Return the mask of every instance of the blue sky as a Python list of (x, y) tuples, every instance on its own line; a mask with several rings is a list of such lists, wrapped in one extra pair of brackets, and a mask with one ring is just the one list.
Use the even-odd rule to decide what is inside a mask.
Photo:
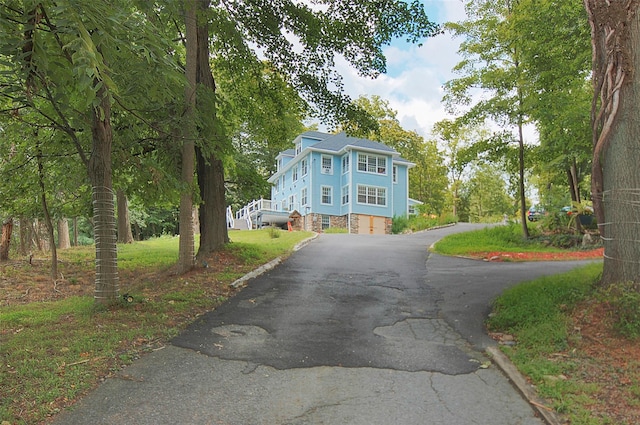
[[(344, 79), (345, 92), (353, 98), (357, 98), (363, 95), (377, 95), (388, 101), (391, 107), (397, 111), (399, 121), (404, 129), (416, 131), (427, 139), (433, 124), (447, 116), (441, 101), (443, 93), (441, 88), (445, 82), (455, 77), (451, 70), (460, 61), (457, 54), (459, 41), (454, 39), (448, 33), (424, 40), (421, 47), (398, 40), (384, 50), (387, 61), (387, 73), (373, 80), (361, 77), (346, 63), (338, 63), (338, 68)], [(429, 18), (438, 23), (450, 21), (459, 21), (465, 19), (464, 6), (462, 0), (423, 0)]]

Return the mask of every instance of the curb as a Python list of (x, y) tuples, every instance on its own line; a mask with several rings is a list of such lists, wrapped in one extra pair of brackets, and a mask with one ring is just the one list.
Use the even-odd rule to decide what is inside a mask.
[[(231, 286), (235, 288), (238, 288), (244, 285), (247, 281), (256, 277), (274, 268), (282, 262), (283, 258), (281, 255), (273, 260), (265, 264), (250, 272), (233, 282)], [(300, 242), (293, 247), (293, 252), (298, 251), (319, 236), (317, 233), (312, 236)]]
[(554, 410), (544, 404), (545, 402), (537, 394), (534, 388), (517, 369), (513, 363), (509, 359), (498, 347), (492, 346), (485, 349), (494, 362), (503, 372), (532, 407), (539, 415), (544, 420), (547, 425), (562, 425), (566, 423)]

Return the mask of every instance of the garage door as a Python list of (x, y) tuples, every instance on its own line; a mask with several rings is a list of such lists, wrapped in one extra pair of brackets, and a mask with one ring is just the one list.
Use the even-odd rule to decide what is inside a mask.
[(385, 218), (378, 216), (360, 215), (358, 219), (358, 234), (386, 234), (386, 227)]

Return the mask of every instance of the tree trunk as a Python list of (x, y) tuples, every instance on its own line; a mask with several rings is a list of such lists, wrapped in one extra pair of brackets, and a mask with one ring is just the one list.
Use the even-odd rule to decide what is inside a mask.
[(117, 266), (117, 247), (116, 228), (114, 208), (114, 196), (112, 188), (111, 150), (112, 144), (112, 129), (110, 119), (111, 106), (110, 97), (106, 88), (103, 84), (96, 94), (100, 100), (99, 106), (92, 109), (92, 153), (89, 160), (88, 169), (89, 178), (92, 184), (93, 216), (93, 221), (96, 255), (96, 268), (94, 298), (97, 303), (106, 305), (115, 303), (119, 296), (119, 282)]
[(195, 152), (195, 133), (194, 128), (196, 97), (197, 51), (197, 31), (196, 27), (197, 11), (195, 0), (185, 0), (186, 50), (186, 67), (185, 71), (187, 82), (185, 89), (185, 122), (183, 126), (183, 136), (181, 174), (183, 188), (180, 199), (179, 228), (180, 235), (179, 246), (178, 273), (183, 273), (192, 269), (195, 261), (195, 240), (193, 229), (192, 211), (193, 207), (193, 188)]
[[(198, 260), (206, 258), (209, 254), (220, 248), (229, 242), (226, 220), (226, 209), (223, 162), (218, 158), (215, 151), (208, 155), (201, 149), (196, 149), (198, 183), (203, 204), (199, 209), (200, 233), (200, 243), (198, 253)], [(213, 93), (216, 88), (209, 61), (209, 41), (208, 24), (204, 22), (198, 22), (197, 33), (198, 38), (197, 73), (197, 83)], [(199, 2), (200, 9), (205, 11), (208, 7), (208, 1)], [(210, 135), (205, 135), (204, 140), (211, 140)], [(215, 111), (209, 111), (213, 115), (215, 120)], [(213, 137), (220, 136), (214, 134)]]
[(58, 249), (67, 249), (71, 247), (70, 235), (69, 230), (69, 224), (67, 218), (63, 218), (58, 220), (57, 224), (58, 238)]
[(2, 232), (0, 240), (0, 261), (9, 261), (9, 253), (12, 234), (13, 226), (13, 218), (9, 216), (2, 224)]
[(128, 201), (127, 197), (123, 191), (119, 189), (116, 193), (117, 195), (117, 217), (118, 229), (117, 233), (118, 237), (118, 242), (127, 244), (133, 242), (133, 237), (132, 230), (130, 222), (128, 205)]
[[(572, 203), (580, 203), (580, 197), (577, 176), (577, 171), (575, 161), (574, 161), (571, 167), (566, 170), (567, 174), (570, 192)], [(576, 216), (576, 219), (572, 221), (575, 226), (576, 233), (582, 233), (582, 227), (579, 219)], [(573, 211), (573, 205), (572, 208)]]
[(78, 246), (78, 219), (79, 218), (75, 217), (73, 219), (73, 246)]
[(640, 67), (640, 18), (638, 11), (640, 4), (639, 0), (605, 2), (598, 0), (584, 0), (592, 31), (594, 97), (592, 108), (593, 143), (594, 147), (592, 175), (592, 199), (605, 249), (603, 274), (601, 284), (605, 286), (621, 282), (640, 282), (640, 224), (638, 210), (640, 203), (640, 174), (637, 170), (640, 162), (640, 151), (638, 147), (638, 135), (640, 131), (640, 111), (637, 106), (637, 100), (640, 95), (640, 75), (637, 71)]
[(519, 136), (518, 140), (519, 144), (519, 185), (520, 207), (521, 212), (520, 217), (522, 225), (523, 235), (524, 238), (528, 239), (530, 235), (529, 234), (526, 215), (525, 183), (524, 178), (525, 180), (524, 150), (523, 127), (521, 115), (518, 122), (518, 128)]
[(31, 224), (29, 222), (26, 217), (22, 216), (19, 220), (20, 249), (20, 255), (26, 256), (29, 252), (31, 248), (30, 228)]
[(50, 240), (51, 252), (51, 276), (53, 282), (57, 279), (57, 251), (54, 236), (54, 229), (52, 220), (47, 202), (46, 194), (44, 168), (42, 160), (42, 153), (39, 140), (36, 142), (37, 152), (38, 178), (39, 178), (41, 204), (43, 211), (49, 242)]

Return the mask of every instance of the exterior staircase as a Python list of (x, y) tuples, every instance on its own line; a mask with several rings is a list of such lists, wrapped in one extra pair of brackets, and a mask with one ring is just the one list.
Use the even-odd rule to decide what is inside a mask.
[(282, 225), (288, 222), (290, 211), (278, 211), (276, 203), (270, 200), (260, 199), (251, 202), (239, 210), (234, 215), (230, 206), (227, 209), (227, 224), (229, 229), (250, 230), (260, 228), (267, 224), (272, 225)]

